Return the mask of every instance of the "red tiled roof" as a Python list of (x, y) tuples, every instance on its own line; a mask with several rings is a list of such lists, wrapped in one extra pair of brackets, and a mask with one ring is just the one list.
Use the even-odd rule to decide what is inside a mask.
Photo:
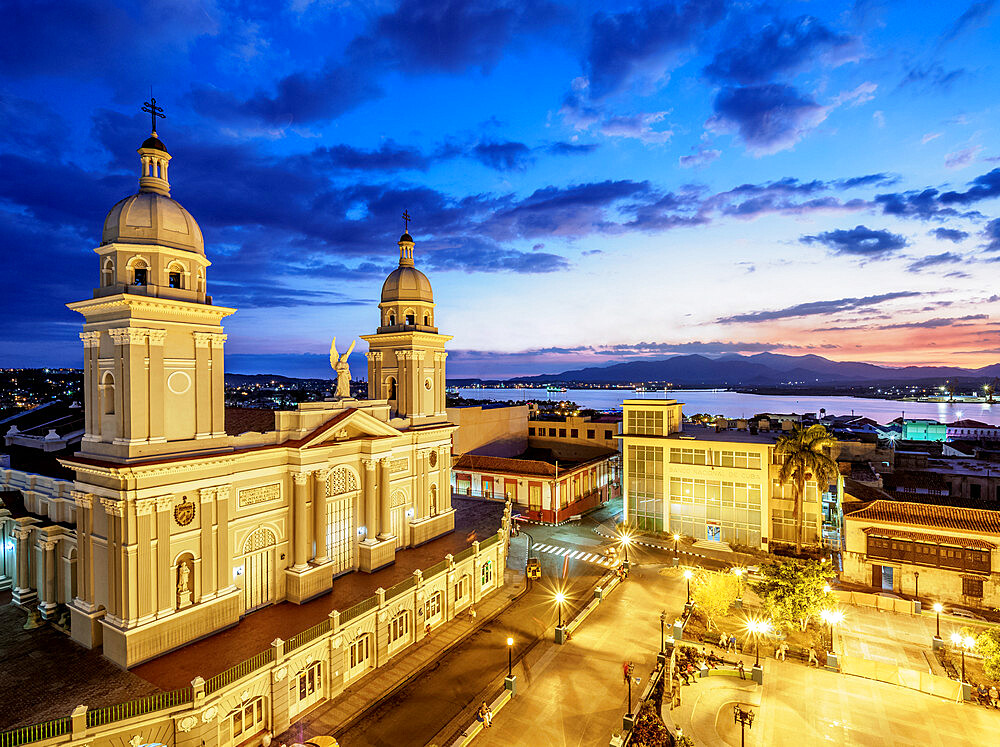
[(864, 508), (846, 515), (845, 519), (860, 521), (874, 521), (905, 525), (976, 532), (1000, 535), (1000, 511), (942, 506), (887, 500), (877, 500)]
[(246, 408), (226, 407), (225, 412), (225, 429), (227, 434), (235, 436), (248, 432), (266, 432), (275, 430), (275, 415), (273, 410), (258, 408)]
[(470, 454), (463, 454), (453, 466), (453, 470), (464, 470), (480, 472), (489, 472), (547, 477), (555, 478), (556, 470), (554, 465), (541, 461), (518, 459)]

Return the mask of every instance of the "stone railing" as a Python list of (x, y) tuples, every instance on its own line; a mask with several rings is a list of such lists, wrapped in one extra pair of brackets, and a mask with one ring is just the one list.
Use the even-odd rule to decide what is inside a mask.
[[(428, 636), (427, 630), (453, 618), (503, 586), (508, 547), (510, 510), (508, 503), (500, 531), (481, 542), (428, 568), (426, 574), (416, 570), (412, 577), (341, 612), (333, 610), (328, 619), (285, 640), (276, 639), (270, 648), (207, 680), (197, 676), (190, 687), (152, 695), (137, 700), (92, 710), (80, 705), (69, 716), (0, 733), (0, 747), (84, 744), (100, 747), (133, 743), (161, 743), (179, 747), (218, 747), (245, 742), (266, 729), (276, 734), (286, 730), (295, 719), (321, 702), (337, 697), (343, 690)], [(464, 597), (454, 598), (457, 588), (465, 588)], [(485, 565), (492, 564), (490, 573), (485, 572)]]

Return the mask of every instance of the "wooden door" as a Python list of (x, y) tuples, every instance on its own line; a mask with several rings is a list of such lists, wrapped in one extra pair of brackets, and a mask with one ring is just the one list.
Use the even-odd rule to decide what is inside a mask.
[(247, 613), (267, 605), (273, 601), (272, 559), (273, 551), (269, 548), (247, 556), (245, 564), (244, 612)]

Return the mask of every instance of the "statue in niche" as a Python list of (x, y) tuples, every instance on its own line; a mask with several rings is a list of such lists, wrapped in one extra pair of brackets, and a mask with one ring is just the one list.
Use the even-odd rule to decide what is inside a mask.
[(346, 353), (341, 356), (336, 352), (336, 338), (333, 338), (330, 350), (330, 361), (332, 368), (337, 372), (337, 380), (335, 392), (335, 397), (339, 399), (351, 397), (350, 385), (351, 377), (348, 360), (356, 344), (356, 340), (352, 342)]
[(191, 587), (191, 564), (189, 560), (183, 560), (178, 563), (177, 570), (177, 584), (176, 589), (178, 600), (178, 607), (183, 608), (193, 603), (193, 590)]

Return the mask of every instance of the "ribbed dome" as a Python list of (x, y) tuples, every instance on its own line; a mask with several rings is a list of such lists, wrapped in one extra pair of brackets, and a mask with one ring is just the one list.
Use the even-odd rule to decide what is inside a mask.
[(414, 267), (410, 266), (400, 266), (390, 273), (383, 285), (381, 296), (381, 302), (404, 301), (420, 301), (433, 303), (433, 298), (431, 284), (425, 275)]
[[(121, 200), (114, 205), (107, 216), (103, 226), (102, 245), (114, 242), (141, 244), (157, 244), (194, 252), (204, 255), (204, 241), (200, 227), (188, 211), (172, 198), (155, 192), (144, 191)], [(421, 276), (429, 289), (430, 284)]]

